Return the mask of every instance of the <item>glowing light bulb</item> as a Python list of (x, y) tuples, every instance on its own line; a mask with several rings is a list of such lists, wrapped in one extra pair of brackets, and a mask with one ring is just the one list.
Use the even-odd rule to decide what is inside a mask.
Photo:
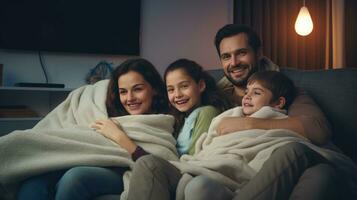
[(312, 19), (308, 10), (307, 7), (303, 6), (300, 10), (297, 18), (295, 24), (295, 30), (297, 33), (298, 34), (302, 36), (305, 36), (311, 33), (313, 29), (313, 24)]

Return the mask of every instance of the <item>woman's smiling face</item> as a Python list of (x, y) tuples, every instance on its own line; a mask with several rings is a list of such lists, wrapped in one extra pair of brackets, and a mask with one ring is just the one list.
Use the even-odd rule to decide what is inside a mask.
[(128, 73), (124, 74), (118, 78), (119, 95), (121, 103), (125, 109), (130, 115), (151, 113), (153, 98), (155, 93), (152, 87), (144, 78), (140, 73), (133, 71), (129, 71)]

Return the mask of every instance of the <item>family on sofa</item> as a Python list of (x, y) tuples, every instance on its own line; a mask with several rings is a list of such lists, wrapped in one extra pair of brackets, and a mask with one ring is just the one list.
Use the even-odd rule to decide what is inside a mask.
[[(0, 166), (0, 196), (5, 199), (91, 199), (110, 194), (113, 198), (132, 199), (328, 199), (351, 197), (356, 188), (357, 173), (355, 164), (331, 145), (326, 147), (332, 134), (327, 120), (321, 111), (307, 94), (296, 89), (292, 81), (280, 72), (276, 65), (261, 55), (261, 40), (250, 27), (230, 24), (221, 28), (216, 34), (215, 43), (225, 76), (216, 86), (214, 79), (195, 62), (187, 59), (180, 59), (172, 63), (165, 71), (163, 81), (154, 66), (145, 59), (129, 59), (115, 69), (110, 81), (104, 80), (92, 85), (84, 86), (72, 92), (67, 99), (51, 112), (32, 129), (14, 132), (0, 138), (0, 156), (3, 160)], [(287, 110), (286, 116), (283, 109)]]

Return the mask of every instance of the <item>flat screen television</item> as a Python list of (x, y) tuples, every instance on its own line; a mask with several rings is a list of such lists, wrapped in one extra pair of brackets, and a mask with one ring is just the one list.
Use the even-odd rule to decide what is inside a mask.
[(140, 0), (0, 0), (0, 49), (7, 49), (43, 51), (82, 53), (132, 55), (139, 55), (140, 45), (140, 18), (141, 4)]

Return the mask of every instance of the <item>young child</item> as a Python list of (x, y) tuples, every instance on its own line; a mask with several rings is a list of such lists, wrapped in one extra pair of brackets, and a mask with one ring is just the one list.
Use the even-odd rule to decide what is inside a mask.
[(169, 101), (174, 115), (176, 119), (175, 133), (177, 137), (177, 149), (180, 155), (189, 153), (191, 156), (194, 152), (195, 146), (195, 142), (203, 132), (207, 132), (212, 119), (225, 109), (229, 107), (228, 101), (226, 102), (219, 93), (219, 91), (213, 78), (208, 73), (204, 71), (200, 65), (193, 61), (186, 59), (179, 59), (168, 66), (164, 74), (164, 79), (166, 84)]
[(245, 116), (249, 116), (254, 113), (260, 109), (264, 106), (270, 106), (277, 109), (285, 109), (285, 110), (289, 107), (296, 95), (296, 89), (293, 82), (289, 78), (283, 74), (279, 72), (275, 71), (263, 71), (261, 72), (257, 72), (251, 76), (248, 80), (247, 88), (243, 97), (242, 102), (242, 109)]

